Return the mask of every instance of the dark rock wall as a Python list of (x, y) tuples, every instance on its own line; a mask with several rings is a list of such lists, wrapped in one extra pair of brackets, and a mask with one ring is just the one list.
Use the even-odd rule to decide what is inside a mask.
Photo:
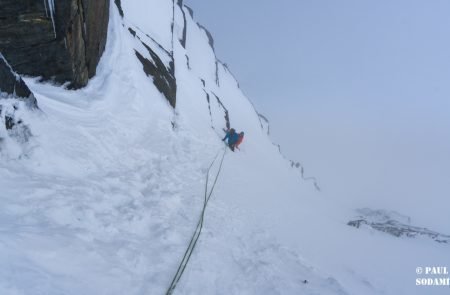
[(19, 73), (34, 76), (41, 76), (45, 79), (53, 79), (58, 83), (71, 82), (72, 88), (78, 88), (86, 85), (89, 78), (95, 75), (97, 65), (105, 47), (109, 17), (109, 0), (55, 0), (54, 28), (50, 12), (47, 8), (47, 0), (0, 0), (0, 50), (10, 63), (13, 69)]
[(8, 60), (13, 68), (19, 73), (37, 76), (42, 76), (48, 79), (55, 75), (56, 80), (60, 82), (71, 80), (72, 76), (70, 65), (70, 59), (67, 50), (65, 50), (64, 39), (60, 38), (55, 39), (51, 17), (47, 17), (45, 7), (43, 1), (25, 0), (0, 0), (0, 50)]
[(119, 11), (119, 14), (122, 16), (120, 17), (124, 17), (124, 13), (121, 5), (121, 0), (115, 0), (115, 3)]
[(151, 56), (153, 61), (151, 61), (142, 56), (139, 52), (135, 50), (135, 54), (143, 66), (143, 69), (147, 76), (153, 77), (153, 82), (156, 87), (166, 98), (169, 102), (172, 107), (175, 108), (176, 102), (176, 91), (177, 87), (176, 82), (174, 71), (174, 65), (172, 61), (168, 69), (154, 51), (144, 43), (143, 44), (149, 52)]
[(109, 9), (110, 1), (106, 0), (83, 0), (84, 13), (86, 24), (86, 61), (89, 78), (95, 75), (97, 65), (104, 50), (106, 44), (109, 16)]
[[(18, 97), (28, 102), (29, 106), (36, 107), (36, 99), (22, 79), (15, 73), (13, 72), (11, 68), (7, 62), (0, 53), (0, 92), (7, 95), (11, 95), (15, 97)], [(2, 98), (3, 94), (0, 94), (0, 98)]]

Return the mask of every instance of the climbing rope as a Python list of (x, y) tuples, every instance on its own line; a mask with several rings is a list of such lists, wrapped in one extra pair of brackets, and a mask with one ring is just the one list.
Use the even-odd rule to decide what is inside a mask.
[(193, 252), (202, 231), (204, 220), (205, 213), (207, 205), (211, 197), (220, 174), (227, 149), (227, 147), (225, 147), (222, 155), (218, 171), (216, 175), (212, 186), (208, 194), (208, 190), (209, 176), (211, 168), (216, 161), (219, 155), (219, 152), (213, 160), (208, 168), (206, 176), (205, 188), (203, 210), (202, 208), (201, 214), (194, 233), (186, 250), (182, 260), (180, 263), (176, 273), (172, 280), (171, 284), (166, 293), (166, 295), (172, 295), (178, 283), (181, 278)]

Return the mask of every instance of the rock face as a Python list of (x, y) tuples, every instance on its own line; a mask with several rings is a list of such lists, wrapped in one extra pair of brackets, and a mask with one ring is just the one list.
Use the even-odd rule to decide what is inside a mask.
[[(173, 52), (167, 50), (163, 46), (147, 35), (145, 34), (137, 27), (132, 28), (128, 27), (129, 32), (141, 46), (136, 46), (134, 50), (136, 57), (142, 65), (142, 68), (145, 74), (152, 79), (155, 86), (164, 96), (172, 107), (175, 108), (176, 104), (177, 86), (175, 74), (175, 65), (173, 56)], [(120, 1), (116, 1), (116, 4), (120, 13)]]
[(48, 0), (37, 1), (33, 0), (0, 0), (0, 50), (9, 62), (13, 69), (21, 74), (36, 76), (41, 76), (45, 79), (53, 79), (58, 83), (70, 82), (71, 87), (78, 88), (86, 85), (89, 78), (95, 75), (97, 65), (105, 47), (109, 17), (109, 0), (62, 0), (58, 1)]
[(37, 103), (33, 94), (19, 75), (15, 73), (1, 53), (0, 54), (0, 151), (2, 150), (5, 139), (6, 138), (14, 139), (17, 143), (25, 144), (32, 135), (29, 127), (25, 124), (20, 115), (17, 115), (17, 110), (27, 107), (33, 109), (37, 108)]
[(348, 221), (347, 225), (359, 228), (366, 226), (385, 233), (398, 237), (404, 236), (409, 238), (420, 237), (428, 238), (439, 243), (450, 244), (450, 236), (433, 231), (425, 228), (409, 225), (410, 218), (402, 215), (396, 212), (383, 210), (374, 210), (367, 208), (363, 208), (356, 211), (360, 214), (355, 220)]
[[(164, 95), (169, 102), (172, 107), (175, 108), (176, 100), (176, 88), (177, 88), (174, 70), (174, 64), (172, 61), (167, 68), (158, 56), (149, 46), (144, 43), (142, 43), (149, 53), (153, 60), (151, 61), (142, 56), (139, 52), (135, 50), (135, 54), (143, 66), (143, 69), (147, 76), (152, 76), (154, 84), (159, 91)], [(133, 33), (130, 31), (132, 35)]]
[(37, 107), (36, 99), (22, 79), (13, 71), (7, 62), (4, 58), (0, 52), (0, 99), (3, 97), (16, 97), (27, 102), (28, 105), (32, 107)]

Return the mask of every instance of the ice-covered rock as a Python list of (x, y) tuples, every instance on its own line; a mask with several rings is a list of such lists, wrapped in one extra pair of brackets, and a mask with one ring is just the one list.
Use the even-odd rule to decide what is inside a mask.
[(443, 234), (421, 227), (410, 225), (411, 218), (394, 211), (384, 210), (380, 209), (376, 210), (368, 208), (357, 209), (358, 216), (355, 219), (348, 222), (347, 224), (356, 228), (369, 227), (379, 231), (384, 232), (397, 237), (401, 237), (403, 236), (411, 238), (419, 237), (423, 237), (431, 239), (439, 243), (443, 243), (450, 244), (450, 235)]

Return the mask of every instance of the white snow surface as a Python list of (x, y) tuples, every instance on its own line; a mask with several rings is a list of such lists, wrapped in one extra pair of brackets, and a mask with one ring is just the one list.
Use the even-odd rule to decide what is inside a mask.
[[(448, 294), (448, 287), (415, 287), (416, 266), (450, 266), (449, 245), (440, 245), (432, 241), (397, 238), (368, 229), (360, 230), (345, 225), (355, 212), (314, 191), (311, 183), (301, 181), (299, 174), (279, 153), (268, 137), (251, 103), (242, 93), (232, 75), (219, 65), (220, 88), (215, 82), (215, 56), (204, 33), (186, 12), (188, 27), (186, 50), (179, 44), (177, 30), (173, 49), (177, 82), (177, 105), (175, 111), (145, 74), (135, 52), (145, 53), (145, 47), (128, 32), (128, 26), (139, 26), (142, 40), (158, 53), (157, 46), (144, 38), (145, 33), (170, 52), (172, 11), (172, 0), (144, 1), (122, 0), (125, 18), (119, 16), (116, 6), (112, 4), (107, 45), (96, 74), (86, 88), (73, 91), (32, 78), (25, 79), (38, 100), (41, 112), (31, 112), (20, 106), (16, 112), (30, 128), (33, 136), (29, 143), (18, 144), (5, 130), (1, 130), (0, 171), (0, 294), (165, 294), (195, 228), (202, 209), (207, 168), (216, 156), (226, 150), (224, 165), (207, 210), (203, 233), (174, 294)], [(225, 124), (224, 111), (215, 94), (228, 110), (232, 126), (246, 134), (241, 150), (234, 153), (226, 149), (221, 141)], [(183, 29), (180, 8), (176, 6), (176, 30)], [(166, 65), (170, 56), (161, 50), (161, 59)], [(210, 179), (219, 171), (216, 160)], [(190, 70), (187, 66), (186, 54), (190, 59)], [(205, 94), (210, 94), (209, 106)]]
[(171, 51), (172, 47), (172, 39), (171, 26), (173, 19), (174, 2), (170, 0), (129, 0), (127, 1), (121, 1), (125, 19), (130, 22), (140, 30), (151, 36), (157, 42), (168, 51)]

